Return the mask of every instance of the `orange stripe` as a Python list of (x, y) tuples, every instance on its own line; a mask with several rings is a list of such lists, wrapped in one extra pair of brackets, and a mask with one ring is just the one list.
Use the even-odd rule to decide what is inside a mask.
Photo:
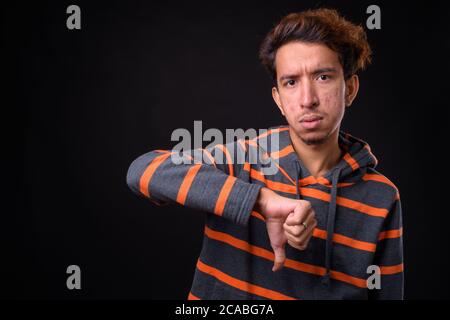
[(265, 222), (265, 218), (259, 213), (255, 211), (252, 211), (251, 214), (251, 216), (255, 216), (254, 217), (259, 219)]
[[(289, 175), (279, 164), (275, 162), (275, 164), (277, 167), (286, 178), (294, 185), (295, 185), (295, 182)], [(283, 150), (291, 148), (293, 152), (293, 150), (292, 145), (290, 145), (283, 149)], [(270, 157), (274, 158), (273, 155), (275, 153), (271, 153), (273, 154), (270, 154)], [(263, 156), (267, 157), (268, 155), (266, 152)], [(281, 151), (284, 153), (287, 151)], [(245, 168), (244, 169), (245, 171)]]
[(292, 145), (288, 145), (288, 146), (279, 151), (273, 152), (270, 155), (271, 158), (277, 159), (288, 155), (289, 154), (294, 152), (293, 146)]
[(190, 160), (194, 160), (194, 158), (190, 155), (187, 153), (183, 153), (183, 155), (181, 156), (186, 157)]
[[(367, 205), (363, 203), (346, 198), (337, 196), (336, 199), (337, 204), (345, 207), (353, 209), (358, 211), (372, 216), (381, 217), (385, 218), (388, 214), (388, 210), (383, 208), (378, 208)], [(301, 194), (307, 196), (329, 202), (331, 198), (330, 194), (323, 191), (318, 190), (309, 188), (301, 188)]]
[(318, 183), (318, 182), (315, 177), (311, 175), (312, 176), (309, 176), (300, 180), (299, 179), (300, 186), (306, 186), (304, 185), (314, 184)]
[(372, 216), (385, 218), (388, 214), (389, 211), (387, 209), (370, 206), (360, 202), (345, 198), (341, 197), (336, 197), (336, 201), (338, 205), (344, 206)]
[(399, 191), (398, 189), (393, 182), (392, 182), (386, 177), (382, 175), (376, 174), (365, 174), (362, 178), (363, 180), (368, 181), (375, 181), (386, 184), (392, 187), (396, 190), (397, 193), (395, 198), (396, 200), (399, 199)]
[(231, 158), (230, 154), (226, 146), (224, 145), (219, 145), (215, 146), (217, 147), (225, 154), (228, 166), (230, 176), (234, 176), (233, 163), (232, 159)]
[(217, 215), (221, 216), (223, 213), (224, 208), (232, 188), (237, 178), (230, 176), (228, 176), (221, 190), (218, 198), (216, 204), (214, 211)]
[[(357, 249), (370, 252), (375, 252), (376, 250), (376, 244), (371, 243), (354, 239), (340, 234), (334, 233), (333, 238), (333, 242)], [(323, 239), (327, 239), (327, 232), (328, 231), (319, 229), (316, 227), (313, 231), (313, 236), (319, 238)]]
[(364, 279), (353, 277), (348, 275), (341, 272), (331, 270), (330, 273), (330, 277), (340, 281), (348, 283), (361, 288), (367, 288), (367, 281)]
[[(388, 210), (383, 208), (378, 208), (367, 205), (363, 203), (346, 198), (342, 197), (337, 197), (336, 200), (338, 205), (350, 208), (363, 213), (373, 216), (381, 217), (385, 218), (388, 214)], [(270, 189), (287, 193), (296, 194), (295, 186), (288, 185), (283, 183), (277, 182), (272, 181), (267, 179), (258, 171), (254, 169), (251, 169), (251, 177), (264, 183)], [(300, 188), (301, 195), (303, 195), (321, 200), (323, 201), (330, 202), (331, 195), (323, 191), (309, 188)]]
[[(212, 239), (226, 243), (234, 247), (242, 250), (257, 256), (267, 259), (267, 260), (274, 261), (274, 255), (271, 251), (252, 245), (245, 241), (236, 238), (230, 235), (223, 232), (215, 231), (205, 226), (205, 235)], [(310, 273), (318, 275), (325, 275), (325, 268), (304, 263), (289, 259), (286, 259), (285, 266), (301, 271)]]
[[(327, 187), (331, 187), (331, 182), (327, 179), (323, 177), (320, 177), (316, 179), (313, 175), (309, 176), (300, 180), (299, 179), (300, 186), (304, 186), (312, 184), (320, 184)], [(337, 184), (338, 187), (347, 187), (353, 185), (354, 185), (354, 183), (348, 182), (342, 182)]]
[(275, 162), (275, 164), (277, 167), (288, 180), (294, 185), (295, 185), (295, 182), (287, 173), (282, 167), (278, 165), (279, 164)]
[[(259, 148), (260, 148), (258, 144), (254, 141), (250, 140), (246, 140), (248, 141), (244, 141), (250, 146), (252, 146), (258, 149)], [(267, 160), (269, 157), (268, 153), (266, 152), (265, 151), (262, 155), (262, 159), (265, 160)]]
[(154, 173), (161, 163), (165, 161), (168, 157), (170, 157), (172, 153), (165, 153), (155, 158), (147, 167), (141, 177), (139, 182), (140, 190), (141, 193), (148, 197), (150, 197), (150, 195), (148, 189), (149, 184), (152, 178)]
[(300, 262), (290, 259), (286, 259), (285, 262), (284, 266), (298, 271), (315, 275), (321, 276), (325, 275), (326, 269), (322, 267), (310, 264)]
[(381, 232), (380, 233), (378, 239), (379, 240), (387, 239), (392, 238), (399, 238), (401, 237), (403, 232), (403, 228), (399, 228), (401, 229), (396, 229), (388, 230)]
[[(371, 252), (375, 252), (376, 248), (376, 244), (371, 243), (358, 240), (342, 235), (334, 233), (333, 237), (333, 241), (340, 244), (357, 249)], [(327, 231), (323, 230), (316, 227), (313, 231), (312, 236), (318, 238), (326, 240), (327, 236)], [(251, 211), (251, 216), (252, 216), (265, 222), (265, 218), (259, 213), (255, 211)]]
[(193, 292), (189, 292), (188, 299), (189, 300), (201, 300), (201, 299), (193, 294), (191, 293)]
[(353, 171), (359, 168), (359, 165), (355, 159), (347, 152), (344, 156), (343, 158), (347, 163), (353, 170)]
[(218, 269), (208, 265), (204, 263), (199, 259), (197, 263), (197, 268), (201, 271), (208, 274), (225, 283), (240, 290), (254, 294), (263, 297), (270, 299), (277, 300), (295, 300), (297, 299), (273, 290), (267, 289), (233, 277), (223, 272)]
[[(271, 251), (252, 245), (245, 241), (241, 240), (223, 232), (215, 231), (205, 226), (205, 235), (212, 239), (223, 242), (254, 255), (264, 258), (271, 261), (274, 261), (274, 255)], [(290, 259), (285, 259), (285, 266), (295, 270), (312, 274), (322, 276), (325, 274), (326, 270), (322, 267), (310, 264), (300, 262)], [(353, 284), (357, 286), (365, 288), (366, 284), (365, 280), (340, 273), (341, 272), (331, 271), (330, 276), (334, 279)]]
[(188, 171), (179, 189), (179, 190), (176, 201), (182, 205), (186, 204), (185, 203), (186, 198), (191, 186), (194, 179), (198, 172), (201, 167), (202, 166), (198, 164), (191, 167)]
[[(258, 143), (252, 140), (246, 140), (245, 143), (256, 148), (256, 149), (260, 148), (258, 144), (256, 144)], [(267, 152), (264, 152), (262, 155), (262, 159), (265, 160), (269, 158), (269, 156)]]
[[(284, 184), (280, 182), (276, 182), (266, 179), (264, 174), (261, 172), (255, 169), (250, 168), (250, 166), (245, 166), (244, 164), (244, 170), (249, 171), (252, 178), (260, 181), (268, 185), (270, 185), (274, 186), (275, 190), (283, 191), (284, 192), (295, 193), (295, 183), (290, 176), (286, 173), (282, 167), (275, 163), (276, 165), (283, 174), (290, 180), (293, 185)], [(284, 191), (286, 190), (292, 190), (290, 191)]]
[[(244, 152), (247, 152), (246, 146), (242, 139), (240, 140), (238, 140), (239, 145), (240, 145)], [(243, 170), (248, 171), (250, 171), (250, 163), (246, 161), (244, 161), (244, 163)]]
[(258, 180), (264, 183), (266, 183), (266, 180), (263, 174), (259, 172), (259, 171), (252, 168), (250, 170), (250, 176), (254, 179)]
[(210, 160), (211, 164), (212, 164), (216, 167), (215, 159), (214, 159), (209, 151), (205, 149), (201, 149), (203, 152), (204, 150), (204, 152), (209, 160)]
[(250, 147), (250, 145), (257, 148), (260, 146), (253, 140), (245, 140), (245, 143), (249, 145)]
[(327, 232), (324, 230), (320, 229), (316, 227), (313, 231), (313, 235), (312, 236), (322, 239), (327, 239)]
[[(317, 180), (317, 184), (318, 183), (325, 186), (330, 187), (332, 186), (331, 182), (327, 179), (323, 177), (319, 177)], [(337, 184), (338, 187), (346, 187), (354, 185), (356, 183), (350, 182), (342, 182)]]
[[(354, 185), (354, 183), (350, 182), (344, 183), (346, 182), (341, 182), (343, 183), (338, 183), (337, 186), (340, 187), (346, 187)], [(330, 187), (331, 187), (331, 185), (327, 185)]]
[[(373, 207), (357, 201), (342, 197), (337, 197), (337, 204), (346, 207), (350, 208), (369, 215), (381, 217), (386, 217), (388, 213), (388, 209)], [(295, 186), (273, 181), (266, 179), (262, 173), (255, 169), (251, 169), (250, 172), (251, 178), (258, 180), (262, 182), (269, 188), (273, 190), (287, 193), (296, 194), (296, 190)], [(331, 198), (329, 194), (323, 191), (309, 188), (300, 188), (301, 194), (307, 196), (329, 202)]]
[[(331, 183), (328, 179), (321, 177), (320, 176), (317, 180), (314, 176), (310, 176), (300, 180), (300, 186), (303, 186), (311, 184), (320, 184), (329, 187), (331, 187)], [(276, 163), (275, 164), (285, 177), (295, 186), (295, 182), (281, 166)], [(343, 182), (336, 185), (339, 187), (347, 187), (355, 184), (353, 183), (347, 183)], [(289, 146), (284, 149), (290, 148), (288, 147), (292, 148), (292, 146)], [(263, 174), (259, 172), (260, 176), (263, 176)], [(248, 170), (244, 167), (244, 170)], [(257, 179), (261, 181), (263, 180), (261, 179)], [(272, 158), (272, 153), (271, 156)]]
[(286, 184), (280, 182), (276, 182), (271, 180), (265, 179), (264, 175), (262, 175), (259, 171), (252, 169), (251, 168), (250, 173), (251, 177), (262, 182), (269, 188), (273, 190), (279, 191), (287, 193), (296, 194), (295, 186)]
[(400, 273), (404, 271), (403, 263), (400, 264), (391, 266), (380, 266), (380, 270), (382, 275), (390, 275)]
[(386, 177), (382, 175), (376, 174), (366, 174), (361, 178), (366, 181), (370, 180), (379, 182), (390, 185), (392, 187), (397, 191), (398, 191), (397, 187)]

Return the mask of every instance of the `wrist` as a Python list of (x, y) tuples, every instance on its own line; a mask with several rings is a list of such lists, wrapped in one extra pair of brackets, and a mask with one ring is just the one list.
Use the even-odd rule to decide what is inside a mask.
[(266, 217), (265, 213), (267, 205), (267, 203), (272, 192), (274, 192), (265, 187), (261, 188), (257, 199), (255, 205), (254, 209), (259, 213), (265, 217)]

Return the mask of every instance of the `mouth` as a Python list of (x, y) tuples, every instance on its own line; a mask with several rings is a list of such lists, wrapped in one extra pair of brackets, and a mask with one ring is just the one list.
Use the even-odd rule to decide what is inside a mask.
[(309, 116), (304, 116), (300, 121), (301, 125), (306, 129), (313, 129), (319, 126), (321, 122), (323, 119), (323, 117), (315, 115), (311, 115)]

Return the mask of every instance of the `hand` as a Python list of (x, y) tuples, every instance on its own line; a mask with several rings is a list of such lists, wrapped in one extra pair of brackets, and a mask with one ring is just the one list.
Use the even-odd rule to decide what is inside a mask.
[[(259, 195), (254, 209), (259, 212), (265, 217), (268, 234), (275, 258), (272, 271), (278, 271), (283, 267), (285, 260), (285, 245), (286, 243), (300, 250), (306, 250), (313, 231), (317, 224), (314, 212), (309, 201), (292, 199), (280, 196), (268, 188), (262, 188)], [(301, 223), (306, 222), (307, 228)]]
[(299, 250), (305, 250), (307, 247), (310, 239), (312, 235), (313, 231), (317, 225), (317, 220), (315, 219), (315, 215), (314, 211), (311, 206), (310, 202), (304, 201), (298, 204), (294, 210), (294, 212), (289, 215), (283, 225), (288, 244), (295, 248)]

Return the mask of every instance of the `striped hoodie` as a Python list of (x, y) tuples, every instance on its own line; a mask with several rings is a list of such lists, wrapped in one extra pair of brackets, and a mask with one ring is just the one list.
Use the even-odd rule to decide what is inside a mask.
[[(132, 191), (158, 205), (177, 203), (206, 213), (202, 250), (197, 262), (189, 299), (403, 299), (403, 257), (401, 204), (398, 190), (392, 182), (375, 170), (377, 160), (367, 143), (340, 130), (338, 140), (344, 155), (338, 164), (324, 176), (316, 178), (310, 174), (293, 149), (287, 125), (270, 128), (267, 132), (253, 139), (245, 139), (208, 148), (177, 152), (166, 150), (155, 150), (142, 155), (132, 162), (127, 172), (127, 182)], [(259, 190), (264, 186), (285, 197), (308, 200), (314, 209), (318, 224), (306, 250), (302, 252), (286, 244), (286, 261), (283, 269), (277, 272), (272, 272), (274, 257), (270, 244), (263, 216), (253, 209)], [(258, 152), (278, 166), (277, 174), (264, 175), (262, 171), (268, 161), (249, 161), (249, 157)], [(372, 265), (379, 266), (380, 288), (368, 289), (367, 280), (374, 272), (367, 268)], [(172, 161), (174, 156), (192, 159), (195, 154), (204, 156), (193, 162), (177, 164)], [(240, 154), (230, 150), (240, 150), (245, 157), (244, 162), (232, 157)], [(273, 138), (278, 138), (278, 146), (270, 146)]]

